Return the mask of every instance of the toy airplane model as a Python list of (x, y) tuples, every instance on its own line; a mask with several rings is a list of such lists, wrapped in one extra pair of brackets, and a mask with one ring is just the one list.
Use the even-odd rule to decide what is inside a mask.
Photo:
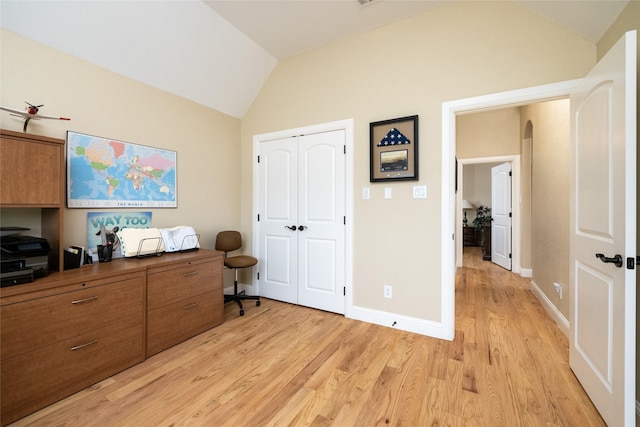
[(26, 132), (29, 121), (33, 119), (35, 120), (42, 119), (67, 120), (71, 118), (57, 117), (38, 114), (39, 108), (44, 105), (33, 105), (25, 101), (27, 105), (24, 111), (16, 109), (0, 106), (0, 110), (8, 111), (12, 116), (16, 116), (25, 119), (25, 122), (23, 128), (23, 132)]

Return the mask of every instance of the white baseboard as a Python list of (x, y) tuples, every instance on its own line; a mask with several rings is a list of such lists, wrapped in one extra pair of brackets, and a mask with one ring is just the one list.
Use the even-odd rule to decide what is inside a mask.
[(521, 268), (519, 273), (521, 277), (530, 278), (532, 277), (532, 269), (529, 269)]
[(531, 287), (532, 291), (537, 298), (548, 313), (549, 313), (563, 333), (569, 338), (569, 331), (570, 327), (569, 322), (562, 314), (557, 308), (542, 291), (532, 279), (531, 283)]
[(388, 327), (450, 341), (453, 338), (444, 330), (443, 325), (439, 322), (430, 321), (367, 308), (355, 306), (347, 307), (346, 317), (370, 323)]

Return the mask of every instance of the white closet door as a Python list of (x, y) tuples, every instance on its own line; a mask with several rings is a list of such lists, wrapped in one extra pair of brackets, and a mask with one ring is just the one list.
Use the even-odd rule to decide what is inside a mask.
[[(259, 210), (260, 214), (259, 229), (259, 262), (260, 294), (265, 297), (291, 303), (297, 303), (298, 249), (297, 231), (298, 207), (297, 199), (298, 185), (298, 137), (293, 137), (260, 143), (259, 186)], [(294, 226), (296, 231), (290, 230)]]
[(301, 136), (299, 142), (299, 225), (303, 228), (298, 230), (299, 253), (298, 262), (298, 304), (343, 314), (345, 310), (345, 298), (344, 294), (345, 278), (345, 158), (344, 150), (345, 142), (344, 129), (330, 132)]
[(259, 212), (260, 294), (265, 297), (344, 314), (346, 297), (344, 293), (346, 269), (345, 238), (345, 130), (336, 130), (260, 143), (258, 172), (259, 188)]

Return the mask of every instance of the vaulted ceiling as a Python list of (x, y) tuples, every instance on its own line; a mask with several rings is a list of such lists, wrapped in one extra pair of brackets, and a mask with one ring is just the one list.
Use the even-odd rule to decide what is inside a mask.
[[(251, 0), (93, 1), (44, 1), (0, 0), (0, 25), (5, 29), (34, 40), (128, 77), (238, 118), (244, 115), (278, 61), (309, 51), (347, 37), (461, 0), (374, 0), (361, 6), (358, 0)], [(629, 0), (509, 0), (570, 30), (595, 43), (623, 10)]]

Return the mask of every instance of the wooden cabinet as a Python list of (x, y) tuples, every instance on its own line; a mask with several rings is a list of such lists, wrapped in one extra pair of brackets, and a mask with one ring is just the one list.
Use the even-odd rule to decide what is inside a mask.
[(223, 304), (222, 269), (222, 259), (205, 260), (184, 261), (168, 265), (160, 265), (149, 268), (147, 283), (148, 320), (147, 341), (147, 357), (148, 357), (197, 334), (221, 323), (224, 315)]
[(480, 235), (479, 231), (474, 228), (476, 227), (463, 227), (463, 246), (479, 246), (479, 235)]
[[(4, 130), (0, 130), (0, 208), (27, 208), (40, 210), (41, 226), (41, 236), (47, 239), (52, 248), (49, 258), (49, 270), (54, 271), (62, 271), (63, 267), (62, 251), (64, 192), (64, 140)], [(22, 226), (22, 224), (3, 224), (3, 226)]]
[(223, 252), (201, 249), (194, 252), (142, 259), (117, 259), (107, 263), (98, 263), (77, 269), (54, 273), (30, 283), (0, 289), (0, 424), (5, 425), (142, 361), (147, 357), (221, 323), (224, 318), (222, 278)]
[(2, 167), (0, 171), (0, 199), (3, 205), (53, 207), (60, 207), (63, 201), (62, 185), (64, 169), (64, 154), (63, 150), (65, 141), (51, 138), (2, 130), (0, 142), (0, 153), (2, 160)]
[(106, 279), (76, 283), (66, 283), (62, 292), (43, 297), (30, 299), (2, 306), (0, 310), (1, 332), (1, 367), (0, 372), (2, 425), (12, 421), (144, 360), (144, 317), (145, 273), (141, 272)]

